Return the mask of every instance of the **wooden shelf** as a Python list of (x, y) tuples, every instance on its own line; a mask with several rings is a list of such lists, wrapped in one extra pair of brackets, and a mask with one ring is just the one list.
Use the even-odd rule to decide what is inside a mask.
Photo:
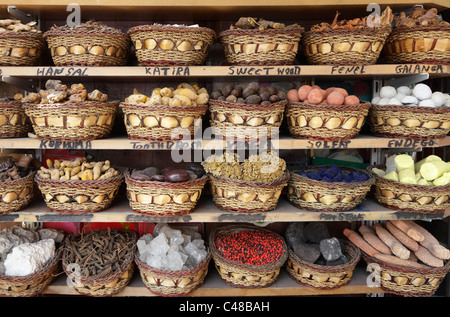
[[(322, 290), (309, 287), (298, 284), (287, 272), (284, 267), (280, 269), (280, 274), (275, 282), (269, 287), (252, 289), (232, 287), (224, 282), (214, 267), (210, 265), (208, 272), (202, 285), (191, 293), (185, 296), (190, 297), (214, 297), (219, 296), (224, 297), (251, 296), (255, 297), (262, 296), (291, 296), (332, 295), (355, 294), (384, 293), (385, 291), (379, 287), (371, 287), (367, 286), (367, 280), (368, 274), (363, 268), (357, 267), (354, 272), (353, 276), (348, 285), (336, 289), (326, 290)], [(144, 296), (153, 297), (157, 296), (148, 290), (143, 283), (141, 278), (136, 271), (130, 282), (117, 296)], [(67, 276), (61, 273), (49, 286), (42, 294), (75, 295), (80, 295), (73, 287), (67, 285)]]
[(450, 65), (398, 64), (376, 64), (378, 65), (355, 66), (304, 65), (280, 66), (153, 66), (149, 67), (135, 66), (107, 67), (68, 67), (46, 66), (32, 66), (14, 67), (8, 66), (0, 67), (1, 76), (23, 77), (30, 78), (55, 77), (82, 77), (85, 79), (89, 77), (139, 78), (158, 77), (218, 77), (222, 78), (233, 77), (253, 77), (257, 76), (266, 77), (291, 77), (308, 76), (321, 77), (325, 76), (342, 77), (362, 77), (384, 76), (391, 77), (412, 75), (426, 73), (430, 74), (430, 77), (441, 77), (450, 75)]
[(275, 210), (268, 212), (246, 214), (223, 211), (216, 207), (210, 196), (202, 197), (193, 212), (182, 216), (151, 216), (134, 212), (126, 199), (117, 197), (108, 209), (100, 212), (83, 214), (59, 214), (50, 210), (43, 201), (34, 202), (23, 210), (0, 216), (0, 221), (7, 222), (162, 222), (166, 223), (177, 222), (203, 222), (208, 223), (243, 222), (259, 223), (307, 221), (360, 221), (406, 219), (414, 220), (427, 219), (442, 219), (450, 213), (450, 208), (446, 213), (432, 214), (425, 214), (405, 212), (389, 209), (380, 205), (372, 199), (366, 199), (353, 210), (342, 212), (325, 212), (302, 210), (291, 205), (286, 197), (282, 196)]
[(271, 140), (271, 145), (264, 141), (258, 142), (243, 142), (216, 140), (201, 140), (159, 141), (135, 140), (130, 139), (126, 136), (113, 136), (109, 138), (90, 141), (57, 141), (39, 140), (35, 138), (16, 138), (0, 139), (0, 148), (19, 149), (59, 149), (82, 150), (175, 150), (188, 149), (197, 150), (201, 149), (205, 150), (224, 149), (234, 150), (235, 149), (253, 149), (262, 148), (270, 146), (282, 150), (307, 149), (345, 149), (350, 148), (354, 149), (363, 148), (405, 148), (442, 147), (450, 145), (450, 136), (441, 139), (427, 140), (421, 140), (394, 138), (384, 138), (364, 135), (360, 135), (348, 141), (317, 141), (305, 139), (298, 139), (288, 136), (281, 136), (278, 141)]

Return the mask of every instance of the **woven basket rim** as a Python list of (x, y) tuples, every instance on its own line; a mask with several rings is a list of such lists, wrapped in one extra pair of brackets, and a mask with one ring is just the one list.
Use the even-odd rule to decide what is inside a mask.
[(366, 170), (343, 165), (334, 165), (340, 169), (355, 171), (365, 174), (369, 179), (365, 181), (350, 183), (352, 182), (330, 182), (322, 181), (311, 179), (305, 176), (300, 175), (295, 172), (302, 171), (310, 169), (319, 169), (325, 167), (329, 167), (332, 165), (308, 165), (306, 166), (297, 168), (297, 169), (290, 171), (291, 175), (291, 181), (300, 181), (309, 183), (314, 186), (329, 187), (332, 189), (336, 188), (340, 188), (344, 187), (351, 188), (366, 186), (370, 186), (375, 183), (375, 179), (372, 173), (371, 173)]
[(331, 266), (316, 264), (306, 261), (297, 256), (292, 249), (293, 248), (288, 247), (289, 255), (291, 257), (295, 260), (296, 263), (321, 272), (329, 272), (329, 273), (342, 271), (344, 269), (351, 268), (355, 266), (359, 261), (361, 257), (361, 250), (357, 247), (351, 242), (346, 240), (341, 240), (347, 247), (352, 249), (355, 253), (353, 257), (347, 262), (339, 265)]
[(105, 37), (106, 41), (108, 38), (104, 36), (106, 35), (120, 36), (128, 40), (130, 40), (128, 35), (125, 33), (116, 29), (101, 31), (97, 30), (81, 31), (79, 29), (73, 28), (69, 30), (61, 30), (60, 28), (51, 30), (46, 31), (43, 35), (44, 39), (51, 37), (62, 37), (66, 36), (75, 37), (83, 37), (96, 36)]
[(132, 176), (129, 170), (124, 173), (126, 182), (136, 186), (143, 187), (154, 187), (171, 189), (182, 188), (186, 188), (192, 186), (205, 184), (208, 179), (208, 177), (206, 174), (199, 178), (189, 181), (176, 183), (156, 181), (148, 181), (136, 180), (130, 177)]
[[(120, 232), (125, 232), (130, 233), (135, 243), (133, 243), (132, 249), (128, 249), (127, 257), (123, 263), (118, 271), (98, 278), (98, 276), (87, 276), (89, 277), (81, 276), (80, 278), (80, 282), (88, 284), (95, 282), (101, 283), (106, 282), (121, 276), (125, 271), (129, 270), (131, 265), (133, 265), (134, 256), (137, 248), (136, 244), (137, 234), (135, 231), (126, 229), (113, 229)], [(66, 272), (66, 266), (65, 259), (69, 251), (65, 246), (63, 251), (61, 259), (64, 271), (68, 274), (70, 274), (73, 272)], [(73, 239), (79, 238), (83, 235), (75, 236), (68, 235), (65, 239), (75, 238)], [(104, 229), (96, 229), (85, 233), (88, 233), (94, 231), (104, 231)]]
[(84, 188), (104, 186), (114, 183), (119, 183), (123, 181), (124, 177), (123, 172), (118, 169), (120, 175), (106, 179), (98, 180), (57, 180), (47, 179), (40, 177), (37, 173), (34, 179), (39, 184), (44, 184), (53, 186), (70, 187), (80, 187)]
[(266, 182), (248, 181), (230, 178), (229, 177), (219, 176), (212, 175), (211, 173), (207, 173), (208, 177), (213, 180), (216, 179), (220, 181), (229, 183), (240, 186), (245, 186), (263, 188), (271, 188), (288, 182), (290, 178), (290, 174), (288, 170), (286, 170), (282, 176), (277, 179), (270, 182)]
[(219, 39), (220, 39), (227, 36), (231, 36), (254, 35), (267, 35), (271, 36), (279, 34), (289, 34), (296, 35), (300, 36), (304, 31), (304, 28), (300, 26), (296, 27), (276, 29), (266, 29), (262, 30), (256, 29), (231, 29), (225, 30), (219, 33)]
[(208, 266), (210, 260), (212, 256), (211, 251), (208, 247), (207, 249), (207, 253), (206, 257), (202, 260), (195, 266), (191, 268), (187, 269), (177, 270), (171, 270), (157, 269), (152, 267), (142, 260), (140, 258), (139, 251), (135, 252), (134, 260), (136, 264), (140, 270), (145, 270), (146, 274), (148, 272), (156, 274), (165, 275), (175, 277), (181, 277), (195, 273), (202, 269), (206, 266)]
[(308, 36), (317, 36), (324, 37), (329, 36), (344, 35), (346, 36), (357, 35), (361, 34), (370, 36), (370, 35), (375, 37), (378, 34), (387, 32), (390, 33), (392, 29), (390, 28), (392, 27), (386, 27), (384, 28), (362, 28), (350, 30), (346, 29), (329, 29), (322, 31), (313, 31), (309, 30), (305, 32), (305, 37)]
[(375, 258), (367, 254), (361, 250), (361, 257), (368, 263), (377, 263), (382, 267), (396, 271), (407, 273), (417, 273), (421, 275), (432, 274), (446, 273), (450, 271), (450, 262), (448, 259), (443, 267), (430, 267), (432, 266), (421, 268), (416, 268), (404, 266), (393, 264), (388, 263)]
[(135, 104), (130, 103), (120, 102), (119, 107), (122, 108), (138, 110), (161, 111), (175, 111), (179, 112), (184, 111), (205, 111), (208, 109), (208, 105), (186, 106), (173, 106), (157, 105)]
[(5, 107), (18, 106), (22, 106), (22, 103), (20, 101), (14, 100), (10, 100), (8, 101), (0, 101), (0, 107)]
[(21, 183), (30, 179), (32, 179), (35, 177), (36, 171), (37, 170), (31, 169), (27, 175), (18, 179), (13, 180), (9, 180), (0, 182), (0, 189), (3, 187), (7, 187)]
[(50, 271), (59, 261), (61, 259), (63, 251), (63, 244), (60, 244), (55, 251), (53, 258), (46, 262), (46, 264), (39, 270), (35, 272), (25, 276), (8, 276), (0, 274), (0, 281), (6, 281), (11, 282), (15, 281), (24, 282), (24, 283), (39, 278), (43, 275)]
[(223, 101), (216, 99), (210, 99), (209, 102), (210, 105), (214, 105), (219, 106), (231, 108), (252, 111), (271, 110), (275, 108), (283, 108), (288, 104), (288, 100), (277, 101), (279, 102), (271, 103), (270, 105), (252, 104), (244, 104), (232, 102)]
[(372, 105), (370, 104), (372, 103), (364, 101), (362, 102), (361, 102), (357, 105), (341, 105), (319, 104), (313, 104), (301, 102), (288, 102), (287, 107), (290, 108), (301, 108), (317, 110), (341, 111), (357, 111), (361, 110), (370, 109)]
[(146, 25), (141, 25), (135, 26), (130, 28), (127, 32), (130, 35), (137, 32), (143, 31), (147, 31), (151, 32), (151, 31), (174, 32), (180, 32), (191, 33), (189, 32), (197, 33), (202, 32), (209, 33), (214, 36), (215, 39), (216, 35), (216, 32), (212, 29), (207, 27), (203, 27), (199, 26), (200, 27), (178, 26), (167, 25), (155, 24), (152, 25), (148, 24), (144, 24)]
[(402, 26), (394, 27), (391, 33), (392, 34), (394, 35), (399, 33), (403, 33), (422, 32), (426, 32), (441, 31), (450, 32), (450, 25), (448, 26), (416, 26), (412, 27)]
[(450, 111), (450, 107), (445, 106), (437, 107), (412, 106), (400, 105), (375, 105), (373, 104), (371, 108), (372, 110), (379, 111), (397, 111), (420, 113), (442, 114), (449, 113)]
[[(253, 271), (262, 272), (279, 268), (284, 264), (288, 257), (288, 247), (283, 237), (279, 234), (273, 231), (253, 225), (247, 224), (231, 224), (214, 228), (210, 234), (209, 239), (209, 245), (211, 252), (213, 258), (227, 264)], [(223, 230), (247, 230), (245, 229), (253, 230), (262, 231), (273, 234), (282, 241), (284, 251), (280, 258), (275, 261), (275, 262), (262, 265), (256, 265), (246, 264), (224, 258), (218, 251), (215, 246), (215, 240), (216, 234)]]
[(83, 102), (76, 102), (78, 103), (70, 102), (65, 103), (45, 104), (41, 104), (25, 103), (21, 105), (26, 109), (54, 109), (75, 108), (98, 107), (116, 107), (120, 103), (117, 101), (100, 102), (96, 101), (85, 101)]
[(1, 32), (0, 35), (0, 39), (17, 38), (22, 38), (26, 39), (27, 38), (31, 38), (35, 39), (42, 40), (42, 43), (44, 43), (44, 38), (42, 34), (41, 33), (33, 32), (18, 32), (8, 31), (8, 30), (5, 32)]
[(438, 191), (449, 192), (450, 190), (450, 184), (445, 185), (441, 186), (427, 185), (407, 184), (403, 183), (393, 180), (387, 179), (378, 175), (371, 170), (374, 168), (385, 168), (386, 166), (382, 164), (377, 164), (379, 165), (371, 165), (367, 167), (367, 170), (372, 174), (376, 181), (377, 182), (383, 182), (383, 183), (391, 185), (397, 188), (405, 188), (403, 189), (407, 191), (410, 190), (416, 191), (421, 190), (430, 191), (430, 190), (434, 191)]

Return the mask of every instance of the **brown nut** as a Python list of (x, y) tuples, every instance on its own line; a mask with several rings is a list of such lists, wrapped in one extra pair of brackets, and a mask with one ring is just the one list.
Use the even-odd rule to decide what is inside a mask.
[(165, 176), (166, 181), (171, 182), (184, 182), (189, 180), (190, 179), (190, 175), (189, 174), (186, 170), (178, 169), (177, 170), (173, 170), (166, 173)]
[(249, 97), (250, 95), (254, 95), (256, 92), (256, 90), (252, 88), (247, 87), (247, 88), (244, 89), (242, 93), (242, 97), (245, 98)]
[(164, 182), (165, 180), (165, 176), (163, 175), (157, 174), (150, 177), (151, 181), (157, 181)]
[(261, 98), (259, 96), (255, 95), (251, 95), (246, 98), (246, 103), (249, 104), (260, 104), (261, 100)]

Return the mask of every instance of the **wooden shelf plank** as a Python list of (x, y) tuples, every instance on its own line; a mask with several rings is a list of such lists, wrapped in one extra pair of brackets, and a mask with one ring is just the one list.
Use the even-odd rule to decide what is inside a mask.
[[(232, 287), (225, 283), (215, 269), (211, 264), (202, 286), (185, 296), (190, 297), (194, 297), (237, 296), (241, 297), (250, 296), (294, 296), (302, 295), (306, 296), (315, 295), (363, 294), (374, 293), (382, 293), (386, 292), (379, 287), (371, 287), (367, 286), (367, 280), (368, 274), (362, 267), (357, 267), (354, 272), (353, 276), (348, 285), (339, 288), (328, 290), (322, 290), (309, 287), (298, 284), (287, 272), (283, 267), (280, 271), (280, 274), (275, 282), (270, 287), (251, 289)], [(148, 290), (143, 283), (136, 271), (129, 284), (116, 296), (144, 296), (153, 297), (157, 296)], [(61, 273), (49, 286), (42, 294), (75, 295), (79, 295), (73, 287), (67, 285), (67, 276)]]
[(147, 67), (135, 66), (107, 67), (66, 67), (48, 66), (0, 67), (1, 75), (6, 76), (34, 78), (49, 77), (103, 77), (126, 78), (165, 77), (250, 77), (254, 76), (271, 77), (287, 77), (312, 76), (316, 77), (325, 76), (364, 76), (368, 77), (379, 76), (402, 76), (427, 73), (432, 77), (437, 77), (448, 76), (450, 73), (450, 65), (398, 64), (376, 64), (378, 65), (355, 66), (304, 65), (280, 66), (158, 66)]
[(275, 210), (267, 212), (246, 214), (223, 211), (216, 207), (210, 196), (201, 199), (194, 210), (189, 214), (181, 216), (150, 216), (132, 211), (126, 198), (118, 197), (107, 210), (95, 213), (79, 214), (59, 214), (50, 210), (43, 201), (37, 201), (23, 210), (0, 216), (0, 222), (162, 222), (166, 223), (179, 222), (207, 222), (214, 223), (237, 222), (267, 223), (278, 222), (309, 221), (357, 221), (407, 219), (413, 220), (428, 219), (443, 219), (447, 214), (442, 213), (429, 215), (425, 214), (405, 212), (389, 209), (380, 205), (371, 198), (364, 200), (358, 207), (353, 210), (342, 212), (328, 212), (310, 211), (297, 208), (290, 204), (286, 197), (282, 196)]
[(221, 149), (235, 150), (236, 149), (255, 149), (270, 146), (274, 148), (282, 150), (305, 149), (319, 149), (374, 148), (408, 148), (441, 147), (450, 145), (450, 136), (441, 139), (427, 140), (416, 140), (405, 138), (384, 138), (367, 135), (360, 135), (348, 141), (317, 141), (306, 139), (298, 139), (288, 136), (281, 136), (278, 141), (272, 140), (270, 145), (266, 141), (256, 142), (241, 142), (217, 140), (206, 140), (196, 139), (176, 141), (158, 141), (136, 140), (128, 139), (128, 136), (113, 136), (109, 138), (90, 141), (57, 141), (39, 140), (35, 138), (14, 138), (0, 139), (0, 148), (19, 149), (60, 149), (83, 150), (170, 150), (193, 149), (202, 149), (206, 150)]

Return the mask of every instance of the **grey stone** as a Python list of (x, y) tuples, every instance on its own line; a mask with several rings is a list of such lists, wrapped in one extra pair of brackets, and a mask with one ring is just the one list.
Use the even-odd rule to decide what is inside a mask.
[(325, 239), (330, 238), (330, 236), (327, 225), (325, 223), (319, 222), (308, 222), (304, 227), (304, 235), (307, 240), (308, 241), (312, 243), (320, 243), (321, 240)]
[(334, 237), (333, 238), (325, 239), (321, 240), (319, 244), (320, 250), (323, 256), (326, 261), (334, 261), (338, 259), (343, 255), (342, 252), (340, 243), (338, 239)]
[(293, 245), (298, 242), (305, 242), (304, 231), (303, 233), (304, 227), (304, 223), (302, 222), (294, 222), (289, 224), (286, 230), (285, 235), (285, 240), (289, 247), (293, 248)]
[(347, 263), (348, 261), (347, 257), (344, 255), (343, 255), (336, 260), (332, 261), (327, 261), (326, 264), (328, 266), (332, 266), (341, 265)]
[(311, 244), (302, 242), (298, 242), (294, 244), (293, 249), (294, 253), (301, 259), (305, 261), (313, 263), (319, 258), (321, 254), (320, 249), (318, 244)]

